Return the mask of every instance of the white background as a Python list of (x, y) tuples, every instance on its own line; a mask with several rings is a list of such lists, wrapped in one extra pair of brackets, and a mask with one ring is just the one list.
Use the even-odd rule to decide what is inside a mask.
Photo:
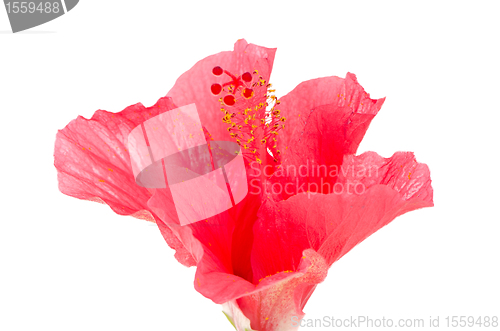
[[(306, 318), (369, 316), (373, 318), (423, 318), (428, 323), (429, 316), (441, 316), (441, 327), (447, 315), (499, 316), (499, 206), (498, 132), (500, 84), (498, 2), (423, 1), (363, 2), (354, 1), (268, 2), (246, 1), (221, 2), (155, 1), (81, 1), (71, 12), (49, 23), (12, 35), (5, 10), (0, 7), (0, 86), (1, 152), (0, 295), (0, 330), (232, 330), (219, 307), (193, 290), (194, 269), (180, 265), (154, 225), (131, 217), (117, 216), (106, 206), (65, 196), (58, 191), (52, 152), (57, 131), (79, 115), (89, 118), (97, 108), (115, 112), (139, 101), (149, 107), (172, 87), (177, 77), (203, 57), (231, 48), (239, 37), (259, 45), (278, 48), (271, 80), (280, 97), (306, 79), (353, 72), (372, 98), (388, 97), (357, 152), (372, 150), (386, 157), (399, 150), (415, 151), (418, 161), (429, 165), (433, 182), (435, 206), (403, 215), (352, 250), (330, 269), (326, 282), (320, 284), (305, 308)], [(325, 330), (333, 328), (300, 328), (304, 330)]]

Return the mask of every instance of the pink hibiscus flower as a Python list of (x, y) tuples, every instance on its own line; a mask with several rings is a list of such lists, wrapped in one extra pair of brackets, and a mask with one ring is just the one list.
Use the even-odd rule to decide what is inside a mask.
[[(91, 119), (78, 117), (57, 133), (55, 148), (55, 162), (61, 192), (74, 197), (106, 203), (118, 214), (129, 215), (155, 222), (180, 263), (186, 266), (197, 266), (194, 287), (204, 296), (223, 306), (224, 311), (238, 331), (255, 330), (263, 331), (296, 329), (291, 321), (304, 317), (303, 308), (317, 285), (325, 279), (329, 267), (360, 242), (401, 214), (420, 208), (433, 206), (431, 182), (428, 167), (416, 161), (412, 153), (398, 152), (388, 159), (371, 152), (356, 156), (356, 151), (371, 121), (382, 106), (384, 99), (372, 100), (357, 81), (355, 75), (348, 73), (346, 78), (328, 77), (303, 82), (288, 94), (278, 100), (269, 81), (276, 50), (249, 44), (244, 40), (237, 40), (233, 51), (221, 52), (201, 60), (179, 78), (168, 94), (150, 108), (137, 104), (116, 113), (98, 110)], [(194, 103), (197, 107), (206, 140), (233, 141), (240, 145), (244, 159), (249, 191), (242, 201), (224, 212), (195, 223), (180, 225), (171, 190), (167, 188), (146, 188), (136, 184), (127, 143), (128, 136), (133, 129), (149, 119), (176, 108)]]

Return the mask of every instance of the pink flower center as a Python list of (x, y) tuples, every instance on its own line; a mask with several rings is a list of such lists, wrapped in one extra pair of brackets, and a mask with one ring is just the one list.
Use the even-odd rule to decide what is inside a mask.
[(260, 76), (256, 69), (253, 73), (247, 72), (237, 76), (219, 66), (212, 68), (212, 73), (216, 76), (227, 75), (230, 80), (222, 84), (212, 84), (211, 91), (214, 95), (220, 96), (219, 101), (221, 105), (221, 110), (224, 114), (222, 121), (228, 125), (227, 129), (230, 135), (242, 148), (243, 156), (260, 164), (262, 163), (263, 154), (270, 152), (275, 162), (279, 162), (281, 153), (277, 146), (277, 138), (280, 130), (284, 128), (285, 117), (281, 116), (280, 110), (275, 107), (281, 103), (274, 94), (275, 90), (270, 88), (273, 86)]

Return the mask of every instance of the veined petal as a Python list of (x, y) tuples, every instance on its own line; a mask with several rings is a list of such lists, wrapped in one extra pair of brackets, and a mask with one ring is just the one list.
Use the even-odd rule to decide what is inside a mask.
[(259, 218), (254, 227), (254, 247), (252, 251), (252, 262), (254, 277), (260, 277), (284, 270), (296, 270), (303, 250), (311, 248), (321, 254), (330, 265), (367, 237), (390, 222), (396, 217), (409, 211), (433, 205), (430, 175), (426, 165), (417, 163), (412, 153), (396, 153), (393, 157), (386, 159), (379, 156), (375, 153), (371, 152), (356, 156), (346, 156), (337, 181), (330, 194), (310, 193), (302, 193), (280, 202), (268, 200), (259, 213)]
[(431, 185), (430, 173), (427, 165), (416, 161), (414, 154), (411, 152), (398, 152), (389, 158), (384, 158), (374, 152), (366, 152), (358, 156), (350, 155), (345, 156), (341, 170), (338, 177), (338, 183), (345, 186), (351, 183), (351, 186), (360, 183), (366, 189), (377, 184), (382, 184), (390, 187), (402, 194), (405, 200), (422, 200), (433, 205), (433, 191)]
[[(302, 82), (290, 92), (286, 95), (280, 98), (281, 104), (280, 108), (287, 118), (287, 129), (280, 134), (280, 143), (282, 151), (285, 146), (293, 146), (293, 141), (297, 141), (297, 137), (304, 131), (309, 118), (318, 107), (327, 106), (333, 106), (325, 112), (338, 112), (337, 118), (342, 119), (347, 115), (362, 114), (371, 115), (373, 116), (358, 116), (365, 120), (357, 123), (347, 123), (345, 121), (338, 123), (325, 121), (324, 125), (344, 126), (350, 125), (352, 130), (358, 127), (361, 123), (368, 122), (377, 114), (384, 102), (386, 98), (376, 99), (371, 99), (369, 94), (364, 91), (363, 87), (359, 84), (355, 75), (349, 72), (345, 78), (334, 76), (314, 79)], [(346, 154), (354, 154), (366, 130), (359, 131), (354, 137), (344, 136), (349, 139), (350, 144), (346, 145)], [(354, 131), (346, 131), (352, 134)]]
[[(128, 107), (119, 113), (113, 113), (102, 110), (97, 110), (90, 120), (80, 116), (57, 133), (54, 154), (54, 164), (58, 172), (59, 189), (63, 193), (81, 199), (96, 201), (107, 204), (116, 213), (122, 215), (129, 215), (155, 222), (157, 216), (147, 207), (147, 202), (152, 194), (149, 190), (136, 184), (131, 166), (129, 153), (126, 146), (128, 135), (134, 128), (148, 119), (166, 111), (176, 108), (170, 98), (161, 98), (154, 106), (146, 108), (141, 103)], [(168, 230), (163, 232), (168, 245), (177, 250), (176, 256), (180, 262), (186, 265), (192, 265), (194, 261), (175, 236)]]
[[(280, 183), (284, 186), (288, 181), (297, 184), (286, 192), (279, 193), (279, 199), (286, 199), (295, 194), (309, 191), (325, 193), (330, 193), (327, 188), (335, 183), (336, 177), (331, 175), (327, 169), (332, 166), (339, 167), (342, 163), (344, 155), (355, 153), (370, 123), (381, 107), (385, 99), (372, 100), (358, 82), (354, 74), (348, 73), (345, 79), (334, 77), (319, 78), (301, 83), (292, 91), (281, 99), (281, 109), (287, 118), (286, 127), (280, 134), (278, 141), (279, 148), (282, 154), (282, 164), (271, 179), (269, 183)], [(302, 184), (307, 184), (307, 188), (302, 191), (298, 190)]]

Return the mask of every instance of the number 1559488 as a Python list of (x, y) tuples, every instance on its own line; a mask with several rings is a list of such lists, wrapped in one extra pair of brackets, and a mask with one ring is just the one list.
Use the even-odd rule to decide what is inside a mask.
[(5, 5), (8, 13), (18, 14), (19, 13), (23, 14), (44, 13), (48, 14), (52, 13), (56, 14), (60, 12), (61, 10), (59, 2), (41, 2), (37, 3), (33, 2), (6, 2)]

